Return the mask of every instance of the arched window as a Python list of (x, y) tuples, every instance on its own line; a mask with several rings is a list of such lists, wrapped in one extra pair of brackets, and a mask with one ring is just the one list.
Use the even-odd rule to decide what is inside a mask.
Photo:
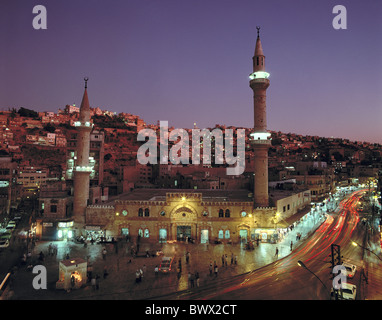
[(143, 231), (144, 230), (140, 229), (138, 231), (138, 236), (141, 237), (143, 236)]
[(144, 236), (145, 238), (149, 238), (149, 229), (146, 228), (144, 231)]
[(228, 218), (230, 217), (230, 210), (228, 209), (226, 209), (225, 213), (225, 217)]
[(257, 65), (259, 65), (259, 57), (255, 57), (258, 59), (256, 59), (257, 61)]
[(138, 216), (141, 217), (143, 217), (143, 209), (141, 208), (139, 208), (138, 212)]
[(225, 230), (225, 239), (229, 239), (230, 237), (230, 231), (229, 230)]
[(224, 217), (224, 211), (225, 210), (221, 209), (219, 211), (219, 217)]
[(149, 209), (150, 208), (145, 208), (145, 217), (149, 217), (150, 214)]
[(219, 230), (218, 234), (218, 238), (221, 239), (223, 239), (223, 233), (224, 235), (223, 230)]

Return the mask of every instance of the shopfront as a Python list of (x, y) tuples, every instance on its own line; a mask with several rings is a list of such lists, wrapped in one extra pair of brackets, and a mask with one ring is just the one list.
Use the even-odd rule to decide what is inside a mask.
[(102, 230), (100, 226), (85, 226), (85, 229), (86, 241), (95, 242), (101, 242), (104, 238), (105, 240), (105, 234), (104, 230)]
[(73, 221), (68, 221), (64, 222), (58, 222), (57, 227), (57, 239), (60, 240), (69, 240), (73, 238)]
[(278, 240), (278, 234), (277, 229), (268, 229), (265, 228), (261, 229), (256, 229), (252, 230), (254, 231), (251, 235), (252, 240), (260, 240), (260, 242), (265, 243), (276, 243)]

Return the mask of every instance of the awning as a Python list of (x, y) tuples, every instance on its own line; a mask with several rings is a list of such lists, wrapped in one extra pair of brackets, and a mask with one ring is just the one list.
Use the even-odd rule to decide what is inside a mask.
[(277, 227), (280, 228), (286, 228), (293, 224), (294, 222), (298, 221), (307, 214), (311, 211), (311, 206), (307, 206), (307, 207), (293, 215), (285, 219), (280, 220), (277, 224)]

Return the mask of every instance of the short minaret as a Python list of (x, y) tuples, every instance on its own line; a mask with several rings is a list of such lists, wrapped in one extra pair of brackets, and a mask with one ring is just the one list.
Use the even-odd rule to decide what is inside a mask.
[(90, 121), (90, 107), (87, 92), (87, 84), (88, 78), (85, 78), (85, 89), (80, 109), (79, 121), (74, 122), (78, 133), (77, 135), (76, 156), (77, 158), (75, 162), (74, 173), (74, 194), (73, 211), (74, 223), (80, 228), (85, 222), (85, 211), (88, 204), (89, 194), (90, 175), (92, 168), (89, 163), (90, 133), (92, 129), (92, 124)]
[(265, 58), (262, 47), (259, 34), (260, 27), (257, 27), (257, 38), (254, 56), (253, 59), (253, 73), (250, 74), (250, 86), (253, 91), (254, 99), (254, 131), (251, 135), (251, 139), (254, 149), (254, 207), (269, 207), (268, 186), (268, 150), (271, 144), (270, 138), (270, 134), (267, 130), (266, 115), (266, 91), (270, 84), (269, 77), (269, 73), (265, 72)]

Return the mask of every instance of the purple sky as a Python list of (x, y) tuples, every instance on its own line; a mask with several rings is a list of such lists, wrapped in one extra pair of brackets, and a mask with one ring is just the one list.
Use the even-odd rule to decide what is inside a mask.
[[(25, 107), (40, 111), (56, 111), (68, 104), (81, 102), (84, 76), (89, 76), (88, 91), (91, 106), (139, 115), (149, 124), (163, 119), (176, 128), (192, 128), (195, 121), (200, 128), (222, 124), (246, 127), (253, 127), (253, 102), (248, 76), (251, 72), (257, 25), (261, 25), (261, 37), (271, 84), (267, 92), (267, 113), (268, 129), (279, 131), (382, 143), (382, 1), (370, 0), (333, 1), (325, 0), (270, 0), (266, 1), (252, 0), (64, 0), (2, 0), (0, 6), (0, 109)], [(336, 30), (332, 27), (333, 7), (338, 4), (345, 5), (347, 10), (347, 30)], [(47, 6), (47, 30), (34, 30), (32, 8), (39, 4)]]

